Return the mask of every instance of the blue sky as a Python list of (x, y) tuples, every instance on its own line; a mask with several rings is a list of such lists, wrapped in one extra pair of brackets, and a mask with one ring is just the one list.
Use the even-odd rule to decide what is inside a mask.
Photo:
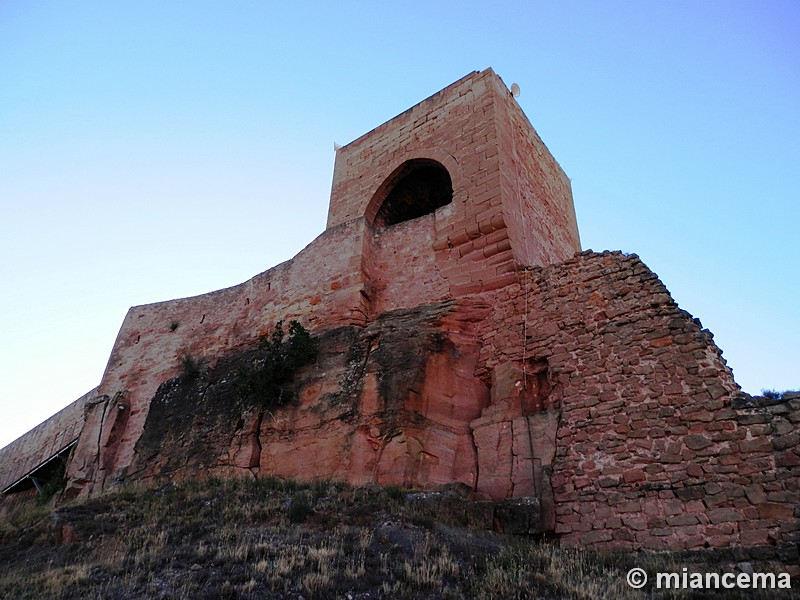
[(92, 2), (4, 0), (0, 10), (0, 447), (98, 384), (122, 320), (129, 306), (203, 293), (238, 283), (296, 254), (324, 229), (336, 143), (345, 144), (471, 71), (491, 66), (508, 84), (519, 83), (521, 107), (571, 179), (583, 248), (634, 251), (661, 277), (679, 304), (710, 328), (744, 390), (798, 388), (800, 207), (800, 2), (556, 2), (442, 3)]

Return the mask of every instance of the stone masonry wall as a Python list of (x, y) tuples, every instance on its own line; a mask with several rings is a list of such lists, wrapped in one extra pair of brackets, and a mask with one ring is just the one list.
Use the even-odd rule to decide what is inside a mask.
[(151, 399), (159, 385), (179, 372), (182, 354), (210, 359), (252, 342), (259, 334), (270, 330), (278, 320), (298, 319), (311, 329), (320, 330), (338, 326), (365, 323), (368, 309), (364, 302), (364, 284), (361, 273), (364, 220), (355, 220), (326, 232), (292, 259), (261, 274), (241, 285), (196, 297), (131, 308), (122, 325), (96, 396), (87, 405), (85, 429), (68, 470), (72, 487), (84, 493), (102, 490), (106, 479), (132, 462), (136, 442), (142, 434)]
[[(427, 301), (435, 301), (448, 297), (450, 293), (449, 282), (437, 265), (435, 255), (431, 250), (435, 233), (436, 220), (440, 218), (438, 214), (430, 214), (373, 233), (368, 242), (372, 246), (370, 254), (371, 260), (369, 270), (372, 274), (369, 295), (370, 314), (374, 316), (383, 312), (403, 307), (412, 307)], [(448, 207), (443, 207), (438, 213), (446, 212)]]
[[(520, 285), (493, 292), (493, 318), (486, 321), (483, 342), (484, 378), (525, 380), (518, 390), (538, 386), (539, 404), (527, 402), (533, 429), (542, 432), (543, 416), (558, 414), (555, 447), (540, 435), (534, 444), (534, 463), (543, 463), (543, 511), (552, 492), (555, 531), (565, 545), (622, 549), (690, 549), (746, 546), (759, 548), (796, 564), (800, 509), (800, 455), (797, 399), (767, 407), (749, 405), (736, 384), (709, 332), (687, 313), (679, 309), (659, 279), (634, 255), (582, 253), (560, 265), (526, 270)], [(510, 402), (505, 413), (489, 407), (490, 423), (504, 424), (510, 459), (482, 450), (480, 437), (487, 420), (474, 421), (480, 473), (491, 472), (496, 481), (530, 479), (530, 446), (514, 440), (525, 437), (520, 403)], [(493, 497), (498, 496), (495, 483), (477, 487)]]
[(541, 266), (551, 263), (545, 257), (562, 256), (565, 260), (581, 248), (572, 196), (570, 180), (542, 141), (513, 97), (501, 82), (495, 82), (496, 123), (500, 161), (500, 184), (503, 212), (515, 258), (520, 264)]
[[(86, 435), (81, 438), (68, 473), (74, 486), (84, 493), (104, 488), (106, 479), (129, 466), (146, 421), (150, 401), (159, 385), (177, 373), (182, 354), (212, 358), (248, 343), (280, 319), (299, 318), (308, 329), (319, 332), (338, 326), (363, 325), (383, 311), (411, 307), (514, 284), (517, 263), (503, 212), (502, 167), (498, 146), (499, 112), (510, 110), (521, 150), (529, 153), (527, 160), (541, 161), (541, 168), (524, 172), (514, 165), (528, 196), (519, 211), (541, 200), (535, 220), (527, 225), (532, 236), (549, 240), (520, 255), (533, 264), (548, 264), (568, 258), (579, 246), (571, 207), (571, 196), (563, 173), (538, 139), (500, 79), (490, 69), (462, 79), (337, 151), (327, 230), (296, 257), (238, 286), (201, 296), (132, 308), (123, 323), (97, 394), (87, 410)], [(372, 226), (380, 201), (377, 191), (406, 161), (413, 159), (436, 160), (448, 170), (453, 188), (452, 202), (421, 218), (378, 230)], [(575, 235), (550, 231), (566, 224)]]
[[(453, 203), (435, 212), (433, 248), (436, 252), (437, 267), (448, 282), (452, 297), (514, 282), (514, 260), (531, 265), (544, 265), (568, 259), (580, 248), (569, 180), (539, 138), (504, 84), (490, 68), (467, 76), (337, 151), (328, 218), (328, 228), (364, 215), (370, 225), (382, 199), (376, 194), (386, 180), (408, 160), (424, 158), (437, 161), (447, 169), (452, 181)], [(527, 222), (518, 218), (526, 211), (531, 213)]]
[[(620, 549), (686, 549), (743, 547), (797, 564), (800, 512), (800, 398), (771, 404), (742, 395), (709, 332), (677, 306), (660, 280), (633, 254), (580, 252), (569, 182), (499, 78), (490, 70), (471, 74), (337, 151), (327, 229), (300, 254), (240, 285), (201, 296), (132, 308), (124, 320), (99, 388), (0, 453), (3, 481), (11, 482), (71, 435), (81, 435), (68, 470), (68, 495), (99, 493), (116, 481), (215, 474), (275, 475), (308, 479), (327, 477), (424, 487), (456, 482), (472, 489), (476, 499), (493, 501), (534, 496), (541, 502), (541, 530), (554, 532), (568, 546)], [(301, 376), (297, 403), (268, 417), (264, 410), (242, 409), (230, 382), (258, 338), (280, 320), (298, 319), (324, 343), (320, 359)], [(383, 228), (373, 226), (382, 187), (409, 159), (435, 160), (447, 169), (453, 186), (453, 201), (422, 217)], [(176, 377), (184, 354), (208, 360), (208, 368), (193, 389)]]
[[(470, 74), (343, 147), (337, 150), (327, 225), (328, 229), (356, 218), (366, 217), (370, 225), (380, 206), (371, 203), (375, 193), (387, 178), (408, 160), (422, 158), (436, 160), (448, 170), (453, 186), (453, 203), (459, 211), (464, 210), (468, 200), (474, 205), (476, 190), (487, 190), (487, 198), (496, 196), (499, 204), (499, 188), (492, 186), (490, 178), (499, 168), (498, 154), (490, 149), (496, 144), (494, 121), (491, 111), (492, 95), (489, 82), (495, 75), (488, 70)], [(476, 146), (482, 142), (483, 149)]]

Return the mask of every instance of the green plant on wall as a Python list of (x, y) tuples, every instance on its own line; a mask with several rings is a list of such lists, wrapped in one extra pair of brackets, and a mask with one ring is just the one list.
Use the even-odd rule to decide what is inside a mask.
[(788, 397), (795, 395), (800, 394), (800, 390), (791, 390), (779, 391), (771, 389), (761, 389), (761, 396), (770, 400), (776, 401), (780, 401), (784, 400)]
[(250, 366), (239, 370), (237, 382), (241, 395), (246, 399), (251, 400), (267, 408), (272, 408), (282, 406), (294, 399), (294, 393), (286, 387), (294, 378), (297, 371), (314, 360), (318, 351), (316, 342), (305, 328), (299, 322), (292, 320), (288, 328), (288, 336), (283, 327), (283, 321), (279, 321), (270, 335), (264, 335), (260, 340), (257, 355)]
[(56, 467), (43, 484), (41, 489), (37, 497), (37, 504), (46, 504), (66, 486), (66, 465), (62, 460), (58, 460), (58, 463)]
[(207, 360), (203, 357), (197, 357), (187, 351), (181, 355), (181, 371), (180, 376), (182, 380), (186, 382), (194, 380), (198, 378), (205, 368)]

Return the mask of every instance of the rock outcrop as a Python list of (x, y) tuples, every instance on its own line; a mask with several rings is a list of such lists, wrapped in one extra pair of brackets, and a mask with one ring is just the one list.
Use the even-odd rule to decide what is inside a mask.
[(319, 355), (315, 363), (299, 372), (293, 385), (296, 399), (284, 407), (266, 409), (243, 397), (235, 382), (242, 367), (252, 361), (252, 349), (221, 358), (197, 378), (188, 381), (180, 375), (160, 385), (152, 401), (143, 433), (136, 445), (132, 465), (117, 476), (121, 479), (173, 478), (202, 473), (232, 476), (267, 474), (299, 479), (334, 478), (357, 483), (371, 482), (421, 486), (460, 482), (473, 489), (477, 481), (477, 463), (469, 425), (489, 403), (489, 388), (474, 376), (479, 353), (474, 320), (488, 309), (459, 310), (458, 303), (448, 302), (414, 309), (389, 312), (365, 328), (343, 327), (327, 331), (318, 337)]

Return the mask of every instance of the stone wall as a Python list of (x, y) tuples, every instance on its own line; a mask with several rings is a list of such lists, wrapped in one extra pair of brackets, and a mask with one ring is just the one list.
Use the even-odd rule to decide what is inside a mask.
[[(489, 69), (466, 77), (337, 151), (327, 229), (298, 255), (241, 285), (202, 296), (131, 308), (124, 321), (96, 396), (88, 408), (85, 429), (68, 472), (73, 492), (88, 493), (104, 489), (106, 481), (124, 473), (134, 459), (136, 442), (143, 434), (150, 403), (159, 385), (176, 374), (183, 354), (211, 360), (249, 344), (279, 319), (299, 319), (310, 331), (321, 332), (340, 326), (363, 326), (383, 312), (446, 300), (515, 283), (518, 259), (544, 265), (564, 260), (580, 248), (567, 178), (541, 142), (499, 78)], [(452, 202), (424, 216), (388, 227), (372, 227), (381, 197), (379, 191), (408, 160), (438, 161), (449, 173), (453, 190)], [(523, 229), (544, 242), (514, 253), (509, 232), (519, 237), (518, 224), (507, 230), (505, 212), (512, 218), (536, 205), (536, 215)], [(518, 148), (513, 162), (502, 158), (499, 147), (509, 134)], [(518, 179), (526, 197), (519, 203), (499, 182)]]
[(151, 400), (159, 386), (179, 372), (183, 354), (214, 362), (218, 357), (252, 343), (261, 334), (271, 329), (278, 320), (298, 319), (308, 327), (317, 331), (348, 324), (365, 324), (368, 310), (363, 299), (364, 283), (361, 273), (364, 220), (355, 220), (327, 231), (292, 259), (273, 268), (238, 286), (199, 296), (131, 308), (125, 318), (111, 354), (107, 368), (95, 397), (87, 406), (85, 427), (68, 472), (72, 489), (84, 493), (102, 491), (107, 478), (130, 465), (134, 457), (134, 446), (144, 430)]
[(675, 303), (661, 282), (634, 254), (583, 252), (558, 265), (518, 269), (515, 284), (469, 294), (460, 299), (382, 313), (365, 327), (333, 328), (322, 336), (324, 352), (317, 364), (298, 379), (298, 403), (268, 414), (241, 406), (230, 388), (236, 352), (216, 355), (211, 372), (195, 392), (174, 381), (161, 386), (150, 402), (153, 411), (136, 446), (131, 467), (122, 471), (126, 479), (187, 477), (197, 473), (274, 475), (304, 479), (335, 477), (359, 484), (369, 482), (428, 487), (457, 481), (474, 490), (474, 499), (497, 501), (535, 496), (541, 502), (541, 530), (554, 532), (568, 546), (625, 549), (751, 548), (758, 555), (797, 563), (798, 517), (798, 397), (769, 405), (741, 394), (709, 332)]
[(0, 490), (4, 490), (62, 450), (79, 437), (84, 421), (84, 412), (86, 401), (94, 395), (94, 390), (76, 400), (54, 415), (10, 444), (0, 449)]
[(495, 96), (496, 110), (497, 148), (500, 158), (500, 185), (504, 219), (508, 229), (508, 235), (516, 260), (522, 265), (545, 265), (555, 261), (545, 258), (557, 256), (565, 260), (581, 248), (572, 196), (570, 180), (542, 141), (513, 97), (502, 89), (497, 89)]
[[(556, 266), (526, 270), (520, 284), (493, 293), (493, 318), (486, 321), (483, 347), (484, 379), (495, 381), (491, 397), (504, 399), (505, 409), (490, 405), (474, 424), (480, 473), (491, 472), (491, 479), (479, 479), (477, 488), (495, 499), (518, 492), (512, 483), (531, 481), (530, 451), (523, 411), (526, 406), (534, 437), (532, 458), (544, 481), (536, 493), (542, 495), (543, 510), (552, 503), (554, 528), (564, 545), (621, 549), (690, 549), (739, 546), (771, 548), (785, 560), (797, 562), (800, 496), (797, 398), (765, 407), (741, 394), (709, 332), (687, 313), (678, 308), (658, 278), (634, 255), (584, 253)], [(499, 380), (505, 392), (494, 391)]]
[(212, 366), (190, 381), (178, 375), (160, 384), (151, 400), (143, 432), (135, 444), (132, 463), (117, 472), (117, 481), (173, 480), (204, 475), (247, 477), (270, 475), (304, 480), (334, 478), (358, 484), (372, 482), (424, 487), (459, 482), (472, 489), (478, 478), (469, 424), (489, 401), (487, 387), (473, 376), (480, 346), (474, 332), (477, 319), (487, 313), (487, 306), (477, 311), (449, 301), (385, 313), (364, 328), (351, 326), (330, 329), (318, 337), (319, 355), (315, 362), (298, 373), (292, 388), (297, 399), (281, 408), (261, 406), (242, 396), (236, 383), (243, 366), (250, 365), (259, 352), (254, 346), (218, 355)]

